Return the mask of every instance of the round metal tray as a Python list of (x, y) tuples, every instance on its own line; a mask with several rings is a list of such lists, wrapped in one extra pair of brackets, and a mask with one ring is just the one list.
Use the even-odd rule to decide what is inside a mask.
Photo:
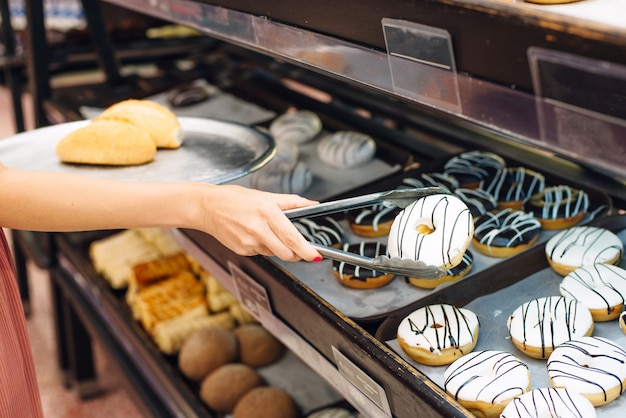
[(0, 141), (0, 162), (7, 166), (26, 170), (64, 172), (94, 177), (136, 181), (196, 181), (219, 184), (234, 180), (252, 172), (266, 164), (275, 155), (275, 144), (272, 137), (250, 126), (208, 118), (178, 117), (185, 135), (181, 148), (158, 150), (153, 161), (144, 165), (118, 167), (108, 166), (69, 164), (61, 162), (55, 154), (56, 144), (67, 134), (88, 124), (89, 120), (65, 123), (37, 129), (18, 134)]

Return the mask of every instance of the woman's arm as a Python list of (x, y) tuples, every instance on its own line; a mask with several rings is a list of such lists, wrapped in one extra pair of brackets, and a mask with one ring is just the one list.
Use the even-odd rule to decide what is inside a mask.
[(140, 227), (177, 227), (201, 230), (212, 235), (233, 251), (241, 255), (275, 255), (284, 260), (304, 259), (310, 261), (319, 258), (319, 254), (304, 238), (281, 211), (315, 203), (310, 200), (294, 195), (273, 194), (231, 185), (217, 186), (203, 183), (127, 182), (90, 178), (60, 173), (22, 171), (0, 165), (0, 225), (7, 228), (59, 232)]

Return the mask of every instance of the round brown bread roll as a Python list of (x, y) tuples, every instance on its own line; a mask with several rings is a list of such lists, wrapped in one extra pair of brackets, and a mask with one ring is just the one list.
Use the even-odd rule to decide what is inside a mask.
[(152, 161), (156, 153), (156, 146), (148, 134), (122, 118), (109, 120), (94, 121), (69, 133), (58, 142), (56, 148), (56, 154), (60, 161), (68, 163), (104, 165), (138, 165)]
[(117, 103), (107, 108), (96, 120), (121, 117), (127, 119), (138, 128), (147, 132), (150, 136), (158, 148), (177, 148), (181, 145), (183, 138), (183, 132), (179, 122), (175, 114), (166, 107), (158, 103), (147, 100), (128, 99)]
[(284, 353), (284, 348), (280, 341), (276, 338), (262, 326), (258, 324), (246, 324), (235, 329), (234, 333), (237, 338), (239, 345), (239, 361), (252, 367), (262, 367), (273, 363), (279, 359)]
[(180, 371), (188, 378), (197, 381), (201, 380), (222, 365), (235, 361), (237, 357), (237, 340), (232, 331), (221, 327), (207, 327), (199, 330), (190, 335), (183, 344), (179, 352), (178, 362)]
[[(232, 412), (239, 400), (248, 392), (254, 388), (264, 384), (263, 380), (256, 370), (246, 365), (238, 363), (229, 363), (218, 368), (206, 377), (201, 384), (200, 393), (200, 397), (209, 407), (215, 411), (225, 413)], [(248, 415), (251, 417), (256, 415)]]
[(252, 417), (259, 418), (296, 418), (300, 415), (298, 409), (290, 395), (280, 388), (269, 386), (265, 386), (252, 389), (242, 397), (236, 405), (233, 412), (233, 418), (248, 418)]

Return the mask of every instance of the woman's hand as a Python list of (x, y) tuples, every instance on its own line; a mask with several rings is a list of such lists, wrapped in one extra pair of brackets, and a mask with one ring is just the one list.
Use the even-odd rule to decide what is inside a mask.
[(240, 255), (252, 255), (259, 254), (269, 256), (276, 256), (283, 260), (290, 261), (304, 260), (309, 261), (320, 261), (321, 256), (300, 233), (284, 214), (284, 210), (311, 205), (317, 202), (291, 194), (276, 194), (230, 185), (223, 185), (210, 188), (201, 205), (204, 210), (204, 217), (201, 229), (213, 236), (230, 249)]

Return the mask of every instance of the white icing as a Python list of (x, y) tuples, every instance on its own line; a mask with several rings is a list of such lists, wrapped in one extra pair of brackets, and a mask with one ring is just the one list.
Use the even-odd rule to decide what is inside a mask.
[(623, 245), (619, 237), (607, 229), (595, 227), (583, 226), (579, 226), (566, 229), (558, 233), (547, 241), (545, 249), (548, 259), (560, 264), (577, 267), (597, 263), (604, 263), (619, 257), (623, 254)]
[(548, 219), (569, 218), (586, 212), (589, 205), (589, 199), (587, 193), (581, 190), (575, 189), (565, 185), (546, 187), (543, 191), (530, 198), (530, 204), (534, 207), (539, 207), (538, 212), (534, 215), (542, 219)]
[(610, 308), (623, 304), (626, 297), (626, 270), (613, 265), (603, 264), (594, 264), (580, 267), (573, 271), (563, 278), (559, 288), (561, 295), (568, 297), (572, 297), (578, 300), (590, 309), (597, 310), (606, 309), (608, 315)]
[(500, 417), (501, 418), (581, 418), (594, 418), (597, 416), (596, 411), (591, 402), (581, 395), (561, 388), (537, 388), (519, 397), (512, 400), (505, 408)]
[(505, 166), (505, 162), (501, 157), (494, 153), (479, 151), (469, 151), (460, 154), (450, 159), (444, 166), (444, 171), (454, 176), (467, 177), (471, 177), (476, 181), (484, 179), (488, 177), (490, 173), (494, 173)]
[(445, 173), (423, 173), (417, 178), (406, 177), (402, 179), (402, 184), (412, 187), (441, 187), (451, 192), (460, 186), (458, 180), (449, 174)]
[(507, 247), (515, 247), (529, 242), (538, 235), (541, 228), (540, 222), (530, 214), (520, 210), (515, 210), (508, 208), (495, 213), (489, 212), (478, 219), (475, 226), (474, 235), (477, 241), (488, 246)]
[(330, 407), (314, 412), (307, 416), (307, 418), (353, 418), (356, 416), (351, 412), (345, 408), (335, 407)]
[(372, 160), (376, 151), (376, 143), (371, 137), (362, 133), (350, 131), (338, 131), (321, 139), (317, 149), (319, 157), (324, 163), (337, 168), (352, 168), (366, 163)]
[(284, 114), (275, 119), (270, 125), (269, 130), (277, 143), (286, 142), (297, 144), (305, 143), (311, 140), (321, 132), (322, 124), (318, 116), (313, 112), (305, 110), (299, 110), (294, 112)]
[[(392, 225), (388, 239), (388, 249), (390, 256), (417, 260), (446, 269), (453, 267), (461, 261), (461, 254), (465, 252), (471, 240), (473, 233), (473, 218), (468, 207), (458, 197), (451, 195), (438, 194), (425, 197), (413, 202), (397, 215)], [(428, 234), (419, 233), (416, 228), (420, 225), (425, 225), (434, 231)], [(455, 265), (452, 261), (458, 257)]]
[(378, 231), (380, 224), (382, 219), (389, 214), (397, 209), (395, 206), (389, 207), (382, 205), (376, 205), (366, 208), (361, 209), (357, 215), (354, 220), (355, 224), (359, 225), (363, 224), (367, 222), (371, 223), (373, 231)]
[[(588, 309), (577, 300), (560, 296), (549, 296), (532, 300), (521, 305), (508, 318), (507, 324), (511, 337), (529, 347), (538, 347), (545, 351), (554, 349), (564, 342), (571, 339), (584, 336), (593, 325), (593, 319)], [(542, 358), (547, 358), (546, 354)]]
[(458, 348), (470, 344), (476, 337), (479, 326), (478, 318), (472, 311), (446, 304), (424, 306), (413, 312), (403, 319), (398, 327), (397, 334), (408, 346), (421, 348), (435, 354), (441, 355), (443, 350), (451, 348)]
[(300, 219), (293, 222), (294, 225), (298, 230), (308, 241), (320, 244), (326, 246), (332, 246), (341, 243), (343, 240), (343, 229), (337, 221), (330, 217), (325, 217), (321, 219)]
[(469, 353), (459, 358), (447, 367), (444, 373), (444, 390), (457, 400), (472, 401), (479, 401), (493, 404), (507, 401), (526, 392), (530, 385), (530, 376), (528, 367), (516, 357), (507, 352), (490, 350)]
[(552, 381), (554, 387), (563, 387), (583, 395), (591, 395), (604, 394), (604, 403), (611, 401), (607, 398), (606, 393), (618, 385), (620, 394), (624, 392), (625, 388), (623, 383), (626, 379), (626, 351), (616, 343), (608, 339), (599, 337), (583, 337), (564, 343), (555, 349), (548, 359), (547, 364), (548, 375)]
[(484, 181), (480, 183), (480, 188), (492, 194), (497, 201), (510, 202), (516, 202), (520, 201), (525, 202), (531, 198), (531, 196), (543, 190), (545, 183), (545, 179), (543, 175), (523, 167), (508, 167), (499, 170), (495, 177), (486, 183)]
[(300, 194), (307, 190), (311, 185), (313, 181), (313, 175), (309, 168), (303, 162), (298, 162), (291, 170), (274, 170), (270, 167), (256, 171), (250, 176), (250, 183), (253, 188), (265, 191), (277, 193), (291, 193)]
[(482, 215), (496, 208), (497, 207), (497, 203), (494, 197), (489, 193), (481, 189), (475, 189), (459, 188), (454, 191), (455, 196), (456, 195), (467, 204), (470, 209), (474, 208), (473, 212), (473, 216), (477, 216)]

